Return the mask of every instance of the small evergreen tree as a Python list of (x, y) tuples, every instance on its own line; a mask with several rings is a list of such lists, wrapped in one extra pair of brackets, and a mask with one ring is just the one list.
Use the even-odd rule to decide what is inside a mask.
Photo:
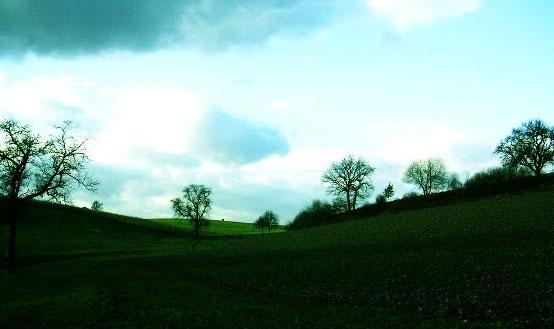
[(387, 199), (385, 200), (387, 200), (391, 199), (394, 195), (394, 189), (393, 185), (389, 183), (385, 189), (384, 190), (382, 195)]

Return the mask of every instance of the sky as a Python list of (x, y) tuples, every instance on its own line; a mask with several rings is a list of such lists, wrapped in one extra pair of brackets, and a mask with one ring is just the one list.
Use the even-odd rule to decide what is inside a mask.
[(75, 122), (80, 136), (91, 137), (86, 147), (91, 158), (90, 171), (101, 184), (96, 193), (75, 192), (74, 199), (77, 205), (87, 205), (98, 199), (108, 211), (143, 217), (172, 217), (170, 203), (188, 183), (204, 184), (213, 189), (213, 208), (209, 217), (249, 222), (268, 209), (274, 210), (286, 224), (301, 208), (315, 198), (329, 199), (320, 176), (331, 163), (351, 154), (365, 158), (376, 169), (373, 179), (375, 189), (370, 201), (390, 182), (395, 186), (397, 198), (416, 189), (402, 182), (402, 174), (411, 161), (435, 157), (444, 159), (449, 170), (465, 178), (479, 170), (499, 164), (493, 149), (514, 127), (537, 117), (554, 126), (554, 2), (547, 0), (250, 0), (82, 1), (0, 0), (0, 119), (15, 119), (48, 136), (53, 126), (67, 119)]

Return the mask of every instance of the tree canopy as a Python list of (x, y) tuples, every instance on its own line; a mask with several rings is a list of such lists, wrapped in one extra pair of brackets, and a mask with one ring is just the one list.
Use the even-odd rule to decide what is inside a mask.
[(447, 186), (448, 174), (443, 160), (436, 158), (431, 159), (416, 161), (409, 166), (404, 174), (404, 182), (415, 185), (422, 190), (423, 194), (426, 195), (443, 190)]
[(171, 201), (173, 210), (176, 217), (187, 219), (193, 224), (196, 238), (199, 239), (200, 230), (201, 226), (207, 223), (207, 219), (205, 217), (211, 208), (212, 201), (211, 198), (211, 189), (201, 184), (190, 184), (183, 189), (182, 198), (176, 198)]
[(7, 120), (0, 123), (0, 191), (8, 199), (10, 206), (10, 236), (8, 244), (8, 268), (16, 270), (16, 224), (19, 208), (23, 202), (37, 198), (44, 198), (63, 203), (70, 203), (71, 192), (79, 186), (89, 190), (94, 190), (98, 183), (89, 176), (86, 169), (89, 162), (85, 147), (87, 139), (78, 137), (74, 134), (71, 122), (65, 122), (61, 125), (55, 127), (57, 134), (46, 138), (32, 132), (29, 126), (20, 123), (14, 120)]
[(395, 192), (394, 189), (393, 185), (390, 182), (384, 190), (382, 194), (387, 200), (392, 198), (393, 197)]
[(349, 211), (356, 208), (357, 202), (368, 197), (373, 187), (371, 181), (371, 177), (375, 170), (370, 164), (361, 158), (350, 155), (340, 161), (332, 163), (329, 169), (325, 171), (322, 177), (322, 182), (328, 184), (327, 190), (329, 194), (342, 198), (346, 201), (346, 210)]
[(267, 229), (270, 234), (272, 228), (277, 225), (279, 224), (279, 219), (277, 215), (272, 211), (268, 210), (261, 216), (256, 220), (255, 224), (262, 232), (263, 233), (265, 228), (266, 229)]
[(494, 153), (500, 156), (503, 165), (514, 168), (521, 167), (530, 169), (536, 176), (540, 176), (547, 165), (554, 163), (554, 127), (548, 126), (540, 120), (533, 120), (522, 124), (521, 127), (513, 129), (512, 133), (503, 140), (497, 147)]
[(97, 200), (93, 202), (91, 206), (91, 210), (96, 211), (103, 211), (103, 205), (99, 200), (98, 202)]

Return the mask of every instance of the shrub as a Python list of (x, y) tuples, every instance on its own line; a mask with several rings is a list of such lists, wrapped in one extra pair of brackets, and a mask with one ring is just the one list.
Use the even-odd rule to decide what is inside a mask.
[(378, 196), (377, 194), (376, 200), (376, 204), (385, 204), (387, 202), (387, 198), (383, 194), (379, 194)]
[(530, 176), (532, 173), (530, 170), (521, 168), (517, 169), (509, 167), (493, 167), (475, 174), (466, 181), (465, 186), (467, 188), (474, 188), (483, 186), (492, 185), (518, 178)]
[(420, 195), (416, 192), (409, 192), (405, 194), (404, 194), (402, 198), (404, 199), (408, 199), (417, 197)]
[(330, 222), (335, 221), (336, 217), (335, 208), (329, 203), (319, 200), (315, 200), (309, 205), (304, 208), (297, 214), (292, 222), (288, 224), (287, 229), (298, 229), (315, 226)]

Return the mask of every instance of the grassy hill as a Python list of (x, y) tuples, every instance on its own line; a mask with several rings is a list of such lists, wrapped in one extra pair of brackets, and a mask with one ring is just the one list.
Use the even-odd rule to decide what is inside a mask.
[[(211, 237), (218, 236), (236, 236), (260, 234), (260, 230), (256, 228), (254, 224), (250, 223), (238, 222), (231, 221), (209, 220), (207, 227), (203, 227), (203, 234)], [(185, 220), (169, 218), (162, 219), (148, 219), (153, 223), (171, 227), (181, 232), (189, 232), (191, 229), (191, 224)], [(272, 233), (280, 233), (285, 232), (284, 226), (277, 226), (272, 229)]]
[(245, 224), (218, 223), (238, 230), (236, 238), (230, 239), (223, 226), (212, 226), (216, 232), (206, 239), (195, 241), (178, 224), (162, 220), (151, 221), (61, 207), (34, 207), (26, 211), (20, 225), (20, 250), (23, 265), (18, 276), (0, 272), (0, 287), (4, 297), (0, 302), (0, 327), (38, 328), (43, 327), (124, 328), (131, 327), (174, 328), (225, 327), (272, 328), (324, 327), (329, 328), (503, 328), (554, 327), (554, 191), (539, 191), (520, 195), (499, 197), (393, 214), (384, 213), (374, 217), (281, 234), (246, 234)]

